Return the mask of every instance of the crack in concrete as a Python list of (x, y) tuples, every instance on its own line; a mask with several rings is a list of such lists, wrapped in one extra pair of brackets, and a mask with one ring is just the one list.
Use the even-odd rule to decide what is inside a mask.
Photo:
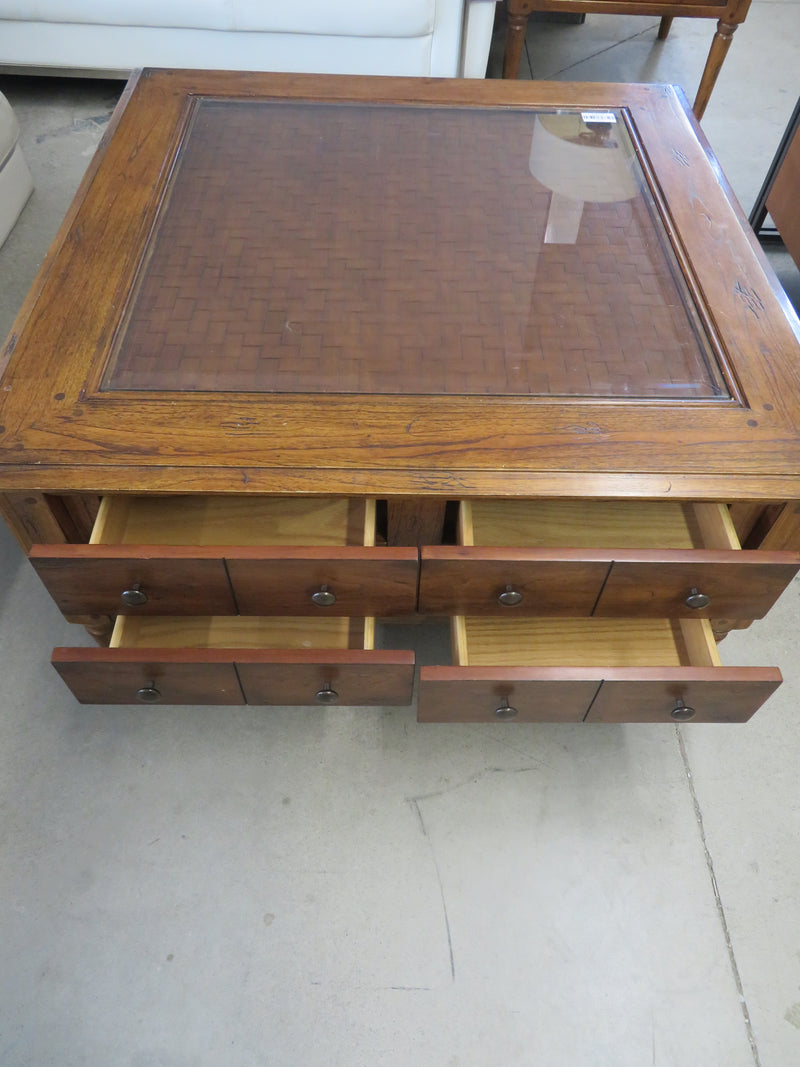
[(443, 913), (449, 956), (451, 979), (454, 984), (456, 977), (453, 944), (443, 884), (441, 874), (433, 845), (418, 802), (416, 798), (410, 798), (409, 802), (416, 812), (423, 834), (427, 841), (430, 850), (439, 889)]
[(699, 832), (715, 899), (717, 913), (722, 929), (730, 965), (737, 991), (755, 1067), (762, 1067), (754, 1031), (733, 946), (732, 939), (716, 877), (713, 859), (708, 845), (702, 812), (694, 785), (693, 777), (681, 728), (677, 725), (675, 729)]

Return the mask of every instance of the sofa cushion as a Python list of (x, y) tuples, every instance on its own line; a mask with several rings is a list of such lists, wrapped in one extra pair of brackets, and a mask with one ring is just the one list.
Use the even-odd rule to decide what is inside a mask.
[(297, 5), (271, 0), (24, 0), (0, 0), (0, 19), (34, 22), (185, 28), (232, 31), (375, 37), (414, 37), (432, 33), (437, 0), (307, 0)]

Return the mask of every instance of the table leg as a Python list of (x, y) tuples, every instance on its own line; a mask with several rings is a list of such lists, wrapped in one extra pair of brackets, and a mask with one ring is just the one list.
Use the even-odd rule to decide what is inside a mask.
[(661, 19), (657, 36), (657, 40), (665, 40), (668, 36), (673, 21), (673, 17), (664, 16)]
[(108, 647), (115, 621), (114, 617), (102, 615), (71, 615), (66, 617), (68, 622), (77, 625), (82, 625), (90, 637), (101, 647)]
[(532, 8), (531, 0), (507, 0), (507, 32), (503, 60), (502, 78), (507, 79), (516, 79), (518, 75), (525, 38), (528, 18)]
[(732, 37), (736, 29), (745, 19), (748, 12), (751, 0), (729, 0), (727, 7), (719, 20), (693, 106), (693, 112), (698, 121), (702, 118), (723, 63), (731, 44)]
[(721, 19), (718, 24), (693, 106), (693, 112), (698, 121), (702, 118), (723, 63), (731, 44), (732, 36), (736, 29), (738, 24), (725, 23)]

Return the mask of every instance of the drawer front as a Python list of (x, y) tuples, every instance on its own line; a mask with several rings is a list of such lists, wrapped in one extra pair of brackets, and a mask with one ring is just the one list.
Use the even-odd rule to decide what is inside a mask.
[(30, 561), (63, 614), (223, 615), (235, 613), (236, 608), (224, 562), (218, 553), (209, 553), (202, 550), (158, 549), (151, 552), (141, 546), (129, 550), (118, 546), (61, 545), (57, 546), (33, 546)]
[(218, 705), (379, 705), (410, 704), (412, 697), (414, 673), (414, 653), (398, 651), (376, 652), (370, 651), (203, 649), (56, 648), (51, 661), (78, 700), (83, 703), (118, 704), (144, 703)]
[(538, 722), (655, 723), (704, 722), (735, 723), (747, 721), (781, 684), (781, 673), (775, 668), (594, 668), (520, 668), (422, 667), (419, 675), (418, 722)]
[(416, 612), (418, 556), (417, 549), (341, 548), (322, 552), (312, 549), (289, 549), (265, 553), (258, 550), (240, 550), (226, 553), (226, 560), (239, 611), (245, 615), (306, 615), (327, 614), (344, 616), (363, 615), (407, 615)]
[(513, 614), (583, 617), (591, 615), (611, 566), (612, 555), (605, 553), (587, 553), (581, 550), (553, 553), (548, 550), (453, 548), (426, 547), (422, 550), (419, 599), (420, 611), (425, 614), (507, 615)]
[(325, 652), (317, 650), (313, 652), (298, 651), (294, 652), (255, 653), (248, 657), (241, 653), (237, 658), (237, 668), (248, 704), (260, 705), (408, 705), (412, 699), (414, 674), (414, 657), (412, 652), (370, 651)]
[(656, 671), (625, 669), (605, 671), (603, 683), (586, 717), (587, 722), (621, 723), (625, 722), (670, 723), (680, 722), (735, 723), (746, 722), (781, 684), (781, 673), (775, 668), (662, 668)]
[(58, 648), (53, 651), (52, 663), (80, 703), (97, 704), (135, 704), (139, 703), (240, 705), (246, 702), (230, 656), (192, 650), (161, 651), (95, 648)]
[(800, 558), (793, 553), (770, 553), (754, 551), (724, 551), (696, 550), (691, 552), (643, 552), (617, 555), (595, 610), (597, 616), (645, 616), (649, 617), (759, 619), (767, 613), (800, 568)]
[(418, 721), (432, 723), (525, 722), (581, 722), (600, 686), (599, 672), (593, 673), (570, 668), (513, 668), (421, 667), (418, 700)]

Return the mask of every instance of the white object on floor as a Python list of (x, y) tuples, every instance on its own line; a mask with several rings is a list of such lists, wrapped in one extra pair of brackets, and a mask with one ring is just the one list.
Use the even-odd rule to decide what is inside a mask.
[(18, 142), (19, 132), (19, 124), (10, 105), (4, 96), (0, 93), (0, 245), (2, 245), (11, 231), (33, 190), (32, 178)]

